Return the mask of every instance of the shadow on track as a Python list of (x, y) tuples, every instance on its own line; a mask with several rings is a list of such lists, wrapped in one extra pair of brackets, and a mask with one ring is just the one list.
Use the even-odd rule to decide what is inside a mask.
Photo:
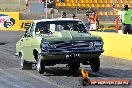
[(77, 77), (81, 76), (81, 75), (80, 71), (72, 71), (65, 67), (48, 67), (50, 68), (46, 68), (46, 74), (43, 75), (46, 76), (70, 76)]
[[(43, 75), (46, 76), (67, 76), (70, 77), (68, 76), (77, 77), (82, 77), (81, 71), (81, 67), (79, 70), (80, 71), (75, 71), (67, 69), (69, 68), (64, 67), (50, 67), (45, 69), (47, 70), (44, 72), (47, 72)], [(89, 77), (102, 77), (100, 75), (96, 74), (93, 72), (89, 71), (89, 67), (88, 70), (84, 70), (89, 72)]]
[[(89, 67), (85, 67), (85, 71), (88, 71), (89, 77), (111, 77), (112, 78), (117, 77), (121, 78), (119, 77), (125, 77), (123, 78), (128, 77), (126, 78), (132, 77), (131, 73), (132, 75), (132, 70), (124, 70), (120, 69), (108, 68), (101, 68), (99, 72), (96, 73), (91, 71)], [(65, 67), (48, 67), (50, 68), (46, 68), (46, 74), (45, 72), (44, 76), (67, 76), (70, 77), (68, 76), (77, 77), (81, 77), (82, 76), (81, 73), (81, 69), (78, 71), (72, 71)]]

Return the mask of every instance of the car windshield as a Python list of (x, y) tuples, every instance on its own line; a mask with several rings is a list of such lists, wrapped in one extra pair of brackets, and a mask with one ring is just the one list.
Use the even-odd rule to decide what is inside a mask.
[(38, 22), (36, 25), (35, 32), (46, 33), (53, 33), (55, 31), (64, 31), (62, 30), (76, 31), (86, 33), (87, 31), (85, 27), (81, 21), (48, 21), (44, 22)]

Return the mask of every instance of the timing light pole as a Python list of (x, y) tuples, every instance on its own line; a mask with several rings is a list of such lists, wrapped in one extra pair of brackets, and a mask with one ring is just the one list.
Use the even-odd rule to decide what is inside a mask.
[(46, 20), (47, 18), (47, 0), (46, 1)]
[(78, 0), (76, 0), (76, 15), (77, 17), (77, 13), (78, 5), (77, 7), (78, 3)]

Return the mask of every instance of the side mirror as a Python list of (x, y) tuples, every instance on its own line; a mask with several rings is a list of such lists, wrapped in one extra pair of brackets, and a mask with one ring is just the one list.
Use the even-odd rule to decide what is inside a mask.
[(24, 34), (24, 37), (31, 37), (31, 34), (27, 29)]
[(24, 33), (24, 37), (27, 37), (27, 35), (28, 34)]

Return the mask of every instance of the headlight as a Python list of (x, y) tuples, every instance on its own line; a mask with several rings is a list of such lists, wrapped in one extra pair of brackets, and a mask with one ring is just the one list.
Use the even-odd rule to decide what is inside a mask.
[(104, 44), (100, 41), (95, 41), (94, 44), (95, 49), (102, 49), (103, 45)]
[(50, 49), (49, 42), (45, 41), (41, 43), (41, 47), (42, 51), (47, 52), (49, 52), (49, 47)]

